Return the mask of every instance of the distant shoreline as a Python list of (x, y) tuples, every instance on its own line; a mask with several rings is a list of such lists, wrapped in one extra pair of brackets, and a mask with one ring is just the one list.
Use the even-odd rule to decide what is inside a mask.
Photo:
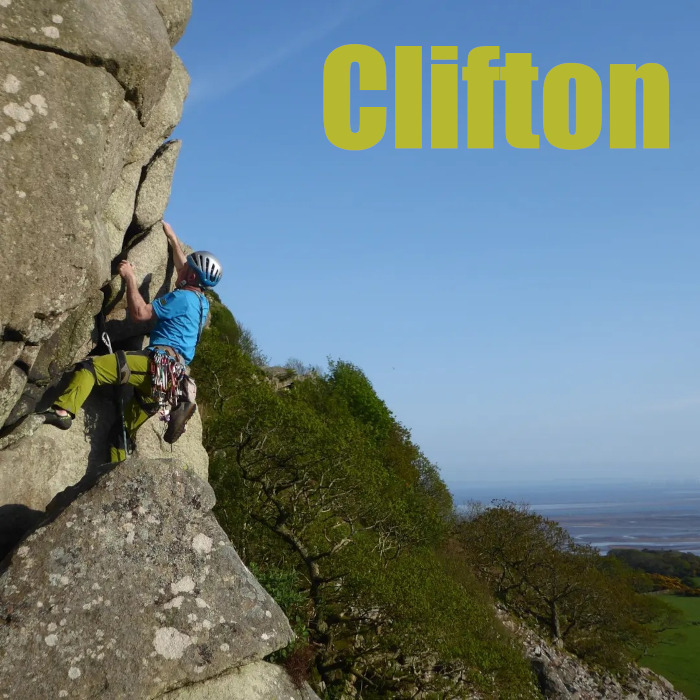
[(513, 484), (493, 486), (478, 485), (454, 490), (453, 495), (459, 511), (467, 511), (469, 500), (489, 504), (492, 500), (504, 499), (528, 505), (534, 512), (559, 523), (568, 530), (577, 542), (590, 544), (604, 553), (614, 548), (653, 549), (671, 549), (700, 555), (700, 481), (691, 482), (635, 483), (600, 483), (591, 481), (584, 483)]

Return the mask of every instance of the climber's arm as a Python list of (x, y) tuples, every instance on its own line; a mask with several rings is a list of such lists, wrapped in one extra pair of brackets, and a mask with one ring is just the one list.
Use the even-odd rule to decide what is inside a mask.
[(176, 270), (179, 272), (184, 265), (187, 264), (187, 259), (181, 248), (175, 232), (169, 224), (163, 221), (163, 228), (173, 253), (173, 259)]
[(118, 270), (120, 276), (124, 279), (126, 286), (127, 307), (129, 314), (134, 321), (146, 321), (151, 320), (154, 316), (152, 305), (145, 302), (139, 291), (134, 272), (133, 265), (128, 261), (125, 260), (120, 263)]

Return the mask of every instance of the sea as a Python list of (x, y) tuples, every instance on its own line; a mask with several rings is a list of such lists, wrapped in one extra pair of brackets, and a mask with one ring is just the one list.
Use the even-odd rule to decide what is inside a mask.
[(667, 549), (688, 552), (700, 556), (700, 479), (694, 480), (632, 483), (572, 482), (551, 482), (539, 484), (454, 484), (449, 486), (459, 511), (467, 511), (471, 501), (488, 504), (495, 499), (504, 499), (529, 506), (535, 512), (562, 525), (577, 542), (590, 544), (605, 554), (612, 548)]

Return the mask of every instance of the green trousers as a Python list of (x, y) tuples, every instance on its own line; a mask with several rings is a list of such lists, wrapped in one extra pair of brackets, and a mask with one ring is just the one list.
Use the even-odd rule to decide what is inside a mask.
[[(80, 409), (95, 385), (117, 385), (121, 383), (117, 359), (115, 354), (94, 357), (89, 361), (95, 373), (88, 368), (82, 368), (75, 372), (64, 392), (54, 402), (54, 407), (63, 409), (75, 416)], [(149, 356), (141, 352), (125, 352), (127, 364), (131, 372), (128, 382), (140, 396), (144, 404), (152, 404), (151, 391), (151, 382), (149, 370)], [(125, 425), (128, 439), (133, 441), (136, 431), (152, 414), (146, 411), (135, 396), (127, 405), (124, 412)], [(126, 447), (121, 440), (115, 438), (110, 446), (110, 461), (115, 462), (123, 461), (126, 457)]]

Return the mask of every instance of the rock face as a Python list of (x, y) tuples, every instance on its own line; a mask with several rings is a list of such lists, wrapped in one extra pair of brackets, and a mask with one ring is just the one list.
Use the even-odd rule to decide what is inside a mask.
[[(51, 426), (44, 426), (40, 417), (29, 417), (20, 428), (0, 441), (0, 472), (0, 493), (6, 509), (10, 503), (16, 507), (3, 515), (0, 506), (0, 559), (17, 540), (22, 533), (21, 522), (36, 523), (43, 517), (43, 512), (56, 495), (77, 482), (87, 473), (94, 472), (109, 459), (108, 449), (111, 427), (118, 418), (115, 404), (113, 386), (94, 389), (69, 431), (61, 431)], [(157, 415), (152, 418), (138, 431), (136, 456), (175, 459), (183, 463), (202, 479), (207, 480), (208, 457), (201, 443), (202, 429), (199, 413), (195, 413), (187, 428), (185, 435), (172, 446), (162, 440), (164, 429)]]
[[(59, 1), (11, 0), (4, 3), (2, 39), (24, 47), (57, 53), (69, 60), (98, 68), (111, 76), (123, 91), (125, 101), (133, 107), (142, 122), (146, 123), (154, 106), (161, 96), (170, 68), (170, 40), (165, 23), (156, 3), (152, 0), (141, 2), (95, 2), (91, 0), (74, 0), (69, 4)], [(161, 2), (161, 6), (170, 8), (171, 2)]]
[(210, 678), (264, 656), (285, 645), (293, 636), (283, 613), (243, 565), (210, 511), (215, 501), (210, 485), (170, 461), (131, 459), (103, 476), (99, 483), (66, 508), (55, 520), (28, 537), (15, 552), (5, 574), (0, 579), (0, 612), (5, 623), (0, 628), (0, 694), (14, 700), (56, 697), (63, 690), (72, 698), (152, 698), (174, 688)]
[(516, 623), (503, 612), (499, 610), (499, 615), (506, 626), (513, 630), (522, 641), (526, 656), (529, 660), (537, 677), (541, 692), (548, 700), (687, 700), (686, 696), (675, 690), (670, 682), (647, 669), (631, 666), (628, 675), (624, 680), (607, 673), (596, 673), (571, 654), (555, 648), (546, 642), (532, 631)]
[(110, 428), (118, 415), (113, 387), (96, 387), (68, 432), (47, 425), (33, 412), (48, 406), (63, 386), (72, 364), (108, 349), (100, 334), (106, 329), (116, 350), (144, 348), (149, 327), (128, 320), (122, 282), (115, 274), (118, 262), (128, 258), (136, 267), (141, 292), (148, 301), (172, 288), (175, 271), (161, 224), (181, 143), (167, 140), (180, 118), (189, 83), (186, 69), (171, 47), (181, 38), (191, 12), (191, 0), (0, 0), (0, 489), (0, 560), (11, 551), (0, 574), (0, 698), (150, 698), (177, 693), (194, 698), (316, 698), (309, 689), (296, 690), (283, 670), (260, 660), (289, 641), (292, 632), (281, 611), (245, 568), (210, 511), (215, 499), (206, 481), (208, 464), (198, 412), (174, 447), (163, 443), (163, 426), (155, 416), (138, 430), (136, 455), (117, 467), (106, 465)]
[[(142, 292), (149, 302), (172, 287), (174, 269), (160, 222), (167, 204), (180, 143), (165, 141), (179, 121), (189, 82), (185, 67), (170, 47), (181, 37), (191, 12), (191, 0), (76, 0), (5, 0), (0, 3), (0, 217), (4, 245), (0, 246), (0, 557), (22, 529), (19, 524), (35, 521), (54, 496), (106, 460), (107, 433), (116, 416), (111, 388), (97, 391), (67, 434), (39, 425), (28, 415), (49, 404), (71, 366), (93, 352), (104, 352), (96, 317), (103, 313), (115, 349), (142, 348), (149, 326), (128, 322), (122, 280), (113, 274), (119, 260), (127, 258), (137, 266)], [(201, 424), (196, 414), (188, 431), (172, 449), (163, 443), (157, 419), (141, 428), (140, 456), (181, 456), (205, 479), (209, 460), (201, 445)]]
[[(59, 0), (4, 0), (0, 5), (0, 221), (3, 232), (0, 263), (0, 417), (9, 426), (33, 410), (47, 386), (98, 343), (93, 318), (102, 305), (101, 288), (113, 278), (114, 264), (140, 236), (157, 222), (166, 206), (179, 143), (162, 145), (179, 120), (190, 79), (171, 46), (183, 32), (191, 10), (190, 0), (78, 0), (69, 4)], [(167, 258), (167, 245), (162, 240), (162, 257)], [(159, 274), (165, 277), (170, 271), (164, 264)]]
[(265, 662), (255, 662), (205, 683), (174, 691), (163, 696), (168, 700), (269, 700), (273, 699), (288, 700), (320, 700), (306, 683), (300, 688), (294, 685), (283, 669)]

